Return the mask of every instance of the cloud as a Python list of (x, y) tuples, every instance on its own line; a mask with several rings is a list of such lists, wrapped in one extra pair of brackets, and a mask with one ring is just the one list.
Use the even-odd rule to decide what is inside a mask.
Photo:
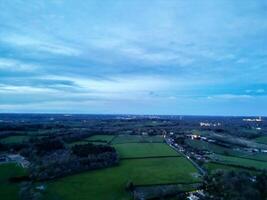
[[(31, 104), (38, 110), (38, 106), (45, 106), (44, 110), (51, 108), (55, 109), (61, 102), (65, 102), (65, 106), (72, 106), (82, 112), (85, 105), (93, 105), (95, 112), (117, 111), (120, 105), (124, 105), (125, 111), (146, 110), (163, 113), (183, 111), (187, 114), (193, 113), (193, 109), (202, 104), (206, 106), (199, 109), (197, 113), (206, 113), (219, 110), (224, 111), (224, 104), (234, 105), (229, 108), (252, 106), (257, 112), (261, 109), (251, 105), (266, 96), (266, 78), (267, 26), (265, 4), (261, 1), (252, 1), (245, 4), (241, 1), (206, 1), (199, 3), (192, 1), (133, 1), (107, 1), (103, 2), (97, 1), (50, 1), (26, 2), (15, 0), (0, 5), (0, 77), (0, 104), (14, 104), (13, 109), (23, 110), (25, 104), (25, 109), (29, 109)], [(267, 107), (266, 103), (262, 100), (261, 107)], [(215, 106), (208, 112), (209, 106), (216, 105), (220, 106)], [(103, 110), (103, 104), (109, 105)], [(60, 109), (64, 111), (64, 105)]]
[(31, 51), (46, 52), (46, 53), (62, 55), (69, 56), (78, 56), (81, 52), (77, 49), (68, 46), (64, 44), (60, 44), (59, 42), (51, 42), (44, 40), (37, 39), (33, 37), (20, 35), (14, 34), (12, 34), (7, 36), (3, 36), (0, 40), (1, 41), (10, 45), (16, 46), (18, 48), (26, 48), (26, 49)]
[(121, 53), (130, 58), (136, 59), (138, 62), (143, 61), (149, 63), (150, 65), (157, 64), (165, 65), (169, 63), (176, 64), (176, 63), (180, 65), (181, 66), (183, 66), (191, 64), (193, 61), (193, 59), (185, 56), (180, 55), (177, 53), (169, 51), (158, 51), (160, 52), (147, 51), (141, 48), (134, 47), (131, 47), (127, 48), (121, 49)]
[(207, 98), (210, 100), (245, 100), (253, 98), (253, 96), (249, 95), (245, 95), (229, 94), (221, 94), (217, 95), (209, 96)]
[(48, 92), (57, 92), (56, 90), (49, 88), (38, 87), (28, 86), (18, 86), (10, 85), (0, 84), (0, 93), (4, 93), (6, 94), (11, 93), (19, 95), (20, 94), (26, 95), (28, 94), (32, 94), (36, 95), (42, 93), (44, 94)]
[(259, 93), (264, 93), (266, 91), (263, 89), (257, 89), (256, 92)]
[(59, 80), (72, 82), (74, 84), (80, 88), (81, 90), (106, 93), (135, 92), (141, 91), (160, 90), (166, 89), (170, 85), (171, 81), (167, 77), (153, 76), (114, 76), (110, 77), (107, 79), (96, 79), (81, 77), (56, 76), (43, 76), (45, 77), (41, 77), (41, 78), (49, 80), (55, 80), (59, 81)]
[(19, 61), (19, 60), (14, 59), (0, 58), (0, 70), (11, 71), (20, 71), (29, 72), (34, 71), (38, 69), (38, 66), (36, 65), (31, 64)]

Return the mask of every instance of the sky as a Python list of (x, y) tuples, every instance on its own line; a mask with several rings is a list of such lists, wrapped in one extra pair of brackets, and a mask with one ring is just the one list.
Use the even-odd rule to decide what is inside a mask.
[(0, 113), (77, 113), (100, 114), (145, 114), (190, 115), (267, 115), (267, 1), (263, 0), (166, 0), (157, 1), (135, 0), (32, 0), (0, 0)]

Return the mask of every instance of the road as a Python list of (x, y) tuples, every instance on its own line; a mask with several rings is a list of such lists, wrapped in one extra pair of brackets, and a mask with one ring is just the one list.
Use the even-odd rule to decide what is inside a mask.
[(179, 146), (174, 146), (169, 138), (165, 138), (166, 143), (172, 148), (176, 151), (181, 154), (194, 165), (202, 176), (204, 176), (206, 173), (206, 171), (200, 167), (197, 163), (184, 153), (183, 152), (179, 150)]

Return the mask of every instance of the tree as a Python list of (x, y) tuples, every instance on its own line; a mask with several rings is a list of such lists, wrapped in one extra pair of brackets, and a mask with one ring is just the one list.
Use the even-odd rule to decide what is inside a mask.
[[(218, 171), (213, 174), (209, 175), (204, 178), (203, 188), (205, 192), (207, 199), (220, 200), (252, 200), (250, 199), (257, 200), (262, 200), (261, 195), (260, 189), (257, 184), (249, 173), (245, 172), (238, 172), (232, 171), (228, 172), (222, 171)], [(266, 181), (267, 179), (263, 178), (262, 182)]]

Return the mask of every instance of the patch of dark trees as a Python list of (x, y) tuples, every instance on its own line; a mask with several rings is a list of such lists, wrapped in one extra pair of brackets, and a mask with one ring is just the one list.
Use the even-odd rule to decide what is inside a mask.
[[(56, 144), (57, 141), (53, 141), (53, 143), (49, 145), (49, 144), (45, 142), (44, 144), (37, 146), (40, 148), (41, 146), (42, 151), (35, 151), (38, 153), (43, 152), (34, 158), (30, 167), (30, 175), (31, 179), (39, 181), (49, 180), (81, 172), (89, 170), (104, 168), (116, 165), (119, 163), (119, 158), (115, 148), (105, 145), (95, 145), (90, 143), (86, 144), (78, 145), (73, 146), (71, 149), (67, 148), (62, 148), (60, 143)], [(44, 150), (47, 153), (43, 154)], [(46, 148), (45, 145), (48, 145)]]
[(64, 143), (60, 140), (56, 138), (54, 139), (46, 138), (42, 138), (44, 139), (36, 139), (34, 143), (34, 150), (35, 150), (37, 155), (40, 156), (41, 156), (48, 153), (52, 151), (57, 151), (55, 150), (63, 149), (65, 148)]
[(0, 131), (28, 131), (45, 130), (55, 129), (64, 128), (68, 128), (69, 126), (64, 125), (66, 124), (61, 124), (53, 123), (55, 124), (49, 123), (29, 123), (17, 122), (15, 123), (1, 123), (0, 126)]
[(217, 171), (213, 174), (205, 176), (203, 183), (203, 188), (205, 192), (205, 199), (208, 200), (252, 200), (250, 199), (257, 200), (263, 200), (267, 199), (267, 176), (266, 172), (262, 172), (262, 173), (255, 176), (252, 176), (250, 173), (242, 171), (243, 172), (232, 171), (228, 172), (224, 171)]
[(112, 146), (102, 145), (96, 145), (89, 143), (90, 144), (80, 145), (76, 145), (72, 147), (72, 153), (80, 157), (87, 157), (89, 155), (95, 155), (107, 152), (113, 153), (117, 153), (116, 152), (115, 148), (111, 147)]
[(0, 141), (0, 152), (4, 152), (8, 151), (13, 152), (19, 152), (24, 149), (27, 149), (29, 145), (25, 143), (14, 143), (10, 144), (2, 143)]
[(30, 177), (28, 176), (17, 176), (9, 178), (9, 182), (14, 183), (18, 183), (28, 181), (30, 181)]

